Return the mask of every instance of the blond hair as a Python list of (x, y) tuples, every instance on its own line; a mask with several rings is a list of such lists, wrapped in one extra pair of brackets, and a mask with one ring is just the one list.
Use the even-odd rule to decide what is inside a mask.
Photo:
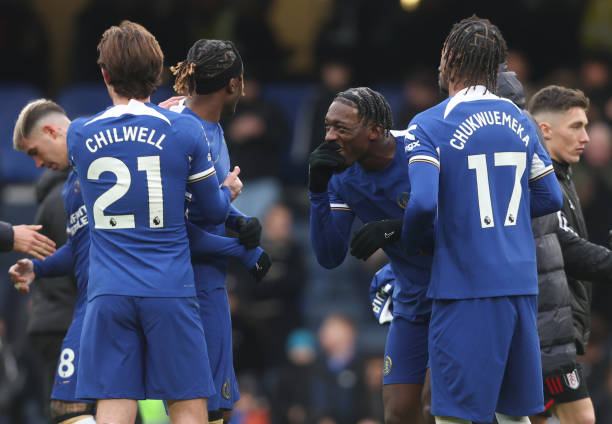
[(65, 116), (66, 114), (63, 108), (53, 101), (46, 99), (37, 99), (27, 104), (20, 112), (15, 125), (13, 135), (13, 148), (18, 151), (22, 151), (23, 149), (22, 144), (24, 139), (30, 136), (31, 132), (40, 121), (46, 116), (57, 113)]

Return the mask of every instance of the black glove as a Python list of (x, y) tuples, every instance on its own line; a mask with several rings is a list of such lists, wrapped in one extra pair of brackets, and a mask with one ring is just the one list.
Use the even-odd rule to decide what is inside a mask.
[(256, 282), (260, 282), (265, 276), (269, 270), (272, 264), (269, 255), (264, 251), (259, 258), (256, 263), (254, 267), (249, 270), (249, 273), (255, 278)]
[(371, 256), (377, 249), (382, 248), (400, 239), (402, 227), (402, 220), (398, 219), (396, 220), (386, 220), (371, 222), (366, 224), (353, 236), (350, 247), (350, 254), (357, 258), (365, 260)]
[(339, 152), (340, 146), (334, 142), (323, 142), (309, 155), (309, 190), (314, 193), (321, 193), (327, 191), (328, 183), (333, 173), (345, 169), (345, 159)]
[(260, 244), (260, 240), (262, 229), (262, 227), (258, 219), (254, 217), (247, 218), (245, 217), (240, 217), (236, 219), (236, 224), (239, 241), (246, 249), (252, 249), (256, 247)]

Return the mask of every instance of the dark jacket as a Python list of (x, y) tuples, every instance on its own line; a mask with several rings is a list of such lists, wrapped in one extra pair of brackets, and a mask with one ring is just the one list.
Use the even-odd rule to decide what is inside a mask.
[(555, 213), (532, 220), (532, 227), (535, 241), (537, 261), (539, 293), (538, 300), (538, 330), (540, 341), (543, 372), (544, 376), (571, 372), (575, 368), (576, 354), (575, 338), (571, 303), (572, 295), (568, 285), (559, 235), (561, 213)]
[(555, 173), (563, 191), (564, 197), (563, 212), (567, 220), (566, 226), (568, 230), (560, 233), (560, 237), (568, 282), (572, 295), (572, 307), (576, 345), (578, 354), (584, 354), (590, 333), (590, 308), (592, 296), (591, 281), (612, 282), (612, 252), (604, 247), (589, 242), (586, 226), (578, 196), (572, 178), (572, 173), (569, 165), (553, 162)]
[[(28, 328), (28, 333), (65, 332), (71, 323), (76, 295), (76, 284), (73, 276), (38, 279), (32, 284), (32, 306)], [(39, 203), (36, 219), (36, 223), (44, 225), (41, 232), (57, 243), (58, 248), (65, 243), (67, 238), (66, 229), (66, 217), (61, 194), (64, 182), (67, 176), (67, 172), (46, 171), (42, 176), (36, 186), (37, 199)]]
[(14, 239), (14, 235), (12, 225), (6, 222), (0, 221), (0, 252), (7, 252), (13, 250)]

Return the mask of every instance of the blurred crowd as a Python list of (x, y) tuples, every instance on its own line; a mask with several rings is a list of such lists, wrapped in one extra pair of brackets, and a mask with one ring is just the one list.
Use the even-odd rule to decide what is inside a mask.
[[(193, 41), (201, 37), (235, 40), (246, 64), (245, 93), (234, 116), (224, 119), (223, 126), (233, 166), (240, 165), (245, 188), (235, 204), (248, 215), (258, 216), (264, 227), (262, 245), (270, 255), (274, 265), (264, 281), (256, 285), (238, 266), (232, 266), (227, 285), (231, 300), (235, 362), (242, 395), (231, 422), (249, 424), (271, 423), (370, 424), (382, 422), (382, 359), (386, 330), (371, 318), (367, 289), (374, 272), (386, 262), (382, 253), (363, 263), (349, 257), (342, 266), (329, 272), (317, 265), (308, 242), (307, 156), (324, 139), (324, 114), (336, 93), (352, 86), (369, 84), (383, 93), (393, 107), (395, 128), (404, 130), (411, 117), (441, 100), (437, 85), (437, 65), (428, 59), (437, 57), (444, 32), (416, 50), (431, 50), (422, 61), (415, 61), (396, 48), (409, 36), (396, 37), (398, 2), (356, 2), (323, 0), (299, 1), (94, 0), (69, 2), (61, 29), (45, 18), (45, 2), (2, 1), (3, 11), (0, 15), (0, 54), (6, 61), (0, 72), (0, 87), (16, 81), (32, 84), (52, 97), (69, 82), (100, 82), (95, 46), (103, 29), (126, 18), (142, 23), (158, 37), (169, 65), (180, 61)], [(593, 42), (565, 66), (554, 66), (543, 73), (527, 53), (512, 46), (512, 36), (506, 36), (511, 48), (508, 64), (524, 84), (528, 95), (545, 85), (554, 84), (583, 89), (591, 100), (589, 132), (590, 140), (580, 165), (573, 167), (591, 241), (607, 246), (612, 219), (612, 50)], [(9, 286), (6, 273), (0, 273), (0, 423), (45, 424), (42, 382), (46, 371), (40, 364), (40, 344), (33, 348), (30, 299), (19, 295)], [(612, 423), (612, 309), (608, 307), (612, 287), (594, 287), (593, 326), (589, 349), (583, 359), (598, 422)], [(17, 223), (32, 221), (37, 207), (35, 197), (27, 195), (32, 186), (1, 183), (0, 211), (2, 219)], [(294, 101), (288, 106), (262, 94), (271, 87), (291, 91), (282, 95)], [(451, 22), (473, 11), (451, 16), (447, 10), (442, 18), (447, 32)], [(8, 254), (0, 258), (0, 268), (6, 270), (18, 256)], [(56, 48), (61, 41), (71, 40), (63, 53)], [(37, 191), (44, 190), (45, 180), (39, 181)], [(363, 30), (368, 22), (375, 22), (371, 29)], [(285, 83), (296, 83), (292, 92)], [(603, 3), (591, 1), (592, 8)]]

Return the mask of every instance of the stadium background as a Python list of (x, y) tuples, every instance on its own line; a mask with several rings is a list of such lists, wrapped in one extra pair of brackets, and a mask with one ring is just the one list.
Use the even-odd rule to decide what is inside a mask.
[[(199, 37), (235, 40), (246, 64), (247, 89), (236, 116), (223, 122), (233, 164), (241, 165), (245, 188), (238, 207), (261, 218), (264, 228), (263, 244), (275, 262), (267, 280), (256, 286), (236, 265), (228, 278), (234, 325), (235, 360), (243, 398), (237, 406), (235, 423), (376, 423), (382, 420), (381, 382), (382, 354), (386, 329), (375, 324), (370, 312), (367, 290), (372, 275), (385, 260), (380, 254), (364, 264), (350, 258), (334, 272), (317, 266), (307, 240), (308, 205), (305, 188), (308, 152), (323, 139), (323, 117), (334, 93), (350, 86), (369, 85), (382, 92), (392, 105), (396, 129), (404, 128), (413, 114), (439, 101), (436, 83), (440, 47), (453, 22), (474, 13), (491, 19), (503, 32), (510, 48), (509, 65), (524, 83), (528, 94), (550, 83), (582, 88), (592, 100), (589, 131), (591, 140), (580, 164), (575, 167), (575, 177), (592, 241), (606, 245), (612, 224), (612, 75), (612, 0), (515, 0), (511, 1), (389, 0), (1, 0), (0, 7), (0, 218), (15, 224), (32, 222), (36, 210), (35, 185), (40, 173), (25, 156), (12, 151), (12, 130), (17, 113), (28, 100), (45, 95), (63, 105), (71, 118), (96, 112), (110, 104), (96, 65), (96, 45), (104, 29), (127, 18), (143, 24), (156, 35), (164, 51), (168, 68), (185, 56), (190, 45)], [(8, 283), (6, 272), (0, 272), (0, 423), (10, 423), (9, 410), (19, 411), (20, 423), (43, 423), (35, 356), (27, 344), (26, 329), (30, 299), (18, 295)], [(584, 361), (599, 423), (612, 423), (611, 310), (612, 287), (595, 286), (592, 338)], [(172, 94), (169, 72), (153, 100), (160, 101)], [(18, 256), (0, 256), (0, 269), (7, 270)]]

